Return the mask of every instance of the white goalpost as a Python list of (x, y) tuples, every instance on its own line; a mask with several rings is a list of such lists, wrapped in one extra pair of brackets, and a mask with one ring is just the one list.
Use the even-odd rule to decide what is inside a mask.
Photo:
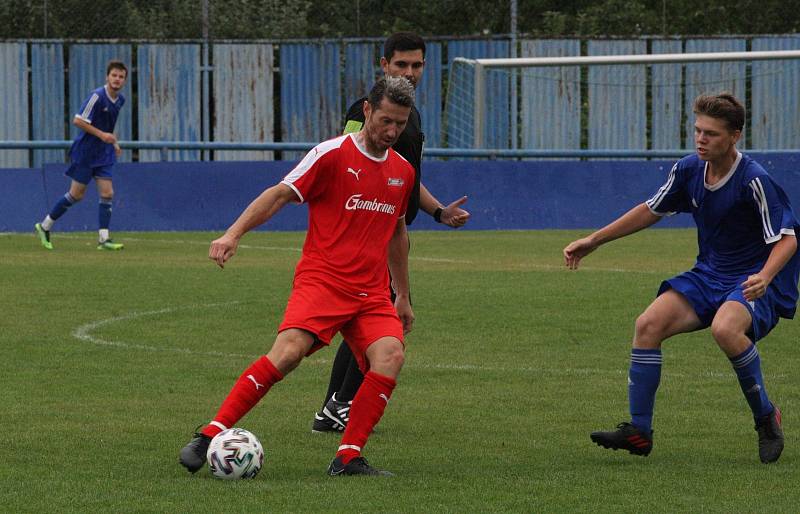
[[(491, 82), (504, 81), (502, 88), (516, 82), (516, 76), (529, 68), (576, 66), (584, 67), (618, 65), (633, 65), (650, 66), (669, 63), (685, 64), (690, 63), (740, 61), (795, 60), (800, 59), (800, 50), (775, 50), (767, 51), (688, 53), (578, 56), (570, 57), (548, 57), (469, 59), (458, 57), (454, 59), (450, 70), (445, 109), (448, 127), (448, 147), (453, 148), (488, 148), (493, 146), (487, 144), (487, 118), (491, 113), (487, 112), (487, 103), (484, 99), (498, 85)], [(525, 94), (523, 85), (521, 95)]]

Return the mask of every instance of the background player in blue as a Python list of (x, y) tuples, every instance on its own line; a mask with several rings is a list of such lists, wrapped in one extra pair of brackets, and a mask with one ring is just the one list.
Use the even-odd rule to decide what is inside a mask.
[(798, 223), (785, 193), (758, 163), (735, 149), (746, 119), (744, 107), (732, 94), (723, 93), (715, 96), (700, 96), (694, 101), (696, 154), (682, 158), (672, 169), (665, 184), (647, 201), (635, 207), (610, 224), (587, 237), (570, 243), (563, 251), (567, 267), (576, 269), (581, 259), (605, 243), (653, 225), (664, 216), (680, 212), (691, 213), (697, 226), (699, 252), (693, 269), (663, 282), (656, 298), (636, 321), (628, 383), (631, 422), (620, 423), (614, 431), (591, 433), (591, 439), (604, 448), (628, 450), (632, 454), (647, 456), (653, 447), (652, 424), (654, 401), (660, 378), (662, 358), (661, 343), (671, 336), (710, 327), (712, 337), (730, 360), (754, 417), (761, 462), (774, 462), (780, 457), (784, 444), (780, 410), (769, 400), (762, 375), (759, 354), (755, 344), (777, 324), (779, 317), (792, 318), (796, 310), (799, 263), (796, 238)]
[[(415, 169), (415, 182), (405, 219), (407, 225), (411, 225), (420, 209), (430, 215), (437, 222), (457, 229), (467, 223), (470, 214), (461, 207), (468, 199), (464, 196), (444, 207), (421, 181), (421, 166), (424, 137), (421, 125), (421, 117), (415, 105), (412, 110), (404, 130), (392, 148), (409, 162)], [(351, 402), (362, 383), (364, 377), (348, 345), (343, 343), (339, 347), (332, 366), (328, 389), (320, 410), (315, 414), (312, 426), (313, 432), (332, 432), (343, 431), (348, 422)], [(422, 77), (425, 61), (426, 44), (420, 36), (409, 32), (399, 32), (389, 36), (384, 43), (380, 64), (385, 76), (406, 78), (416, 88)], [(365, 121), (363, 109), (366, 96), (352, 103), (346, 114), (344, 133), (354, 133), (360, 131)]]
[(98, 188), (99, 204), (99, 237), (97, 249), (102, 250), (121, 250), (124, 245), (111, 241), (109, 234), (109, 228), (112, 209), (113, 191), (111, 170), (121, 151), (113, 132), (120, 111), (126, 100), (120, 92), (126, 81), (128, 72), (127, 67), (120, 61), (109, 61), (106, 71), (106, 84), (92, 92), (73, 119), (73, 124), (82, 130), (70, 149), (71, 165), (65, 174), (72, 179), (69, 191), (57, 201), (43, 221), (35, 224), (35, 230), (43, 246), (49, 250), (54, 249), (49, 235), (53, 225), (70, 207), (83, 198), (89, 181), (94, 177)]

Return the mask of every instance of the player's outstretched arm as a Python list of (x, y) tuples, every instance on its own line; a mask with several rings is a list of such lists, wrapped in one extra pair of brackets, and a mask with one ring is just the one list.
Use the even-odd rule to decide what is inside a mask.
[(234, 223), (230, 226), (222, 237), (212, 241), (209, 251), (209, 258), (214, 261), (222, 268), (226, 262), (235, 254), (239, 241), (244, 234), (267, 221), (288, 203), (297, 200), (296, 193), (287, 185), (280, 183), (267, 189), (248, 206)]
[(410, 289), (408, 273), (408, 235), (404, 218), (399, 218), (392, 237), (389, 243), (388, 254), (388, 264), (392, 280), (392, 286), (396, 295), (395, 306), (399, 317), (403, 324), (404, 333), (410, 332), (413, 327), (414, 317), (410, 302)]
[(633, 208), (613, 222), (586, 237), (572, 242), (564, 248), (563, 252), (566, 266), (571, 269), (577, 269), (581, 259), (592, 252), (603, 244), (631, 234), (648, 227), (659, 221), (661, 217), (653, 214), (646, 204), (642, 203)]
[(749, 276), (746, 281), (742, 283), (744, 297), (748, 301), (753, 301), (764, 295), (770, 283), (797, 251), (797, 243), (796, 236), (785, 234), (776, 242), (775, 242), (768, 258), (762, 270), (755, 274)]
[(460, 207), (468, 200), (466, 196), (462, 197), (446, 206), (443, 206), (421, 182), (420, 187), (420, 205), (423, 210), (433, 217), (438, 209), (442, 209), (440, 215), (439, 221), (444, 224), (453, 228), (458, 228), (466, 224), (470, 217), (470, 213)]

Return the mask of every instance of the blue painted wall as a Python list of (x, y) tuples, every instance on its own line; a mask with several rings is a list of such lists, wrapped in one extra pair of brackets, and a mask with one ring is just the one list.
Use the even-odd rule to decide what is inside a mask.
[[(602, 226), (653, 194), (662, 183), (673, 163), (669, 161), (566, 161), (468, 161), (426, 162), (423, 168), (423, 182), (444, 203), (465, 195), (469, 196), (467, 207), (474, 216), (467, 228), (475, 230), (510, 229), (587, 229)], [(265, 161), (261, 162), (153, 163), (119, 163), (114, 170), (115, 200), (112, 229), (143, 231), (223, 230), (232, 223), (253, 198), (266, 188), (280, 181), (294, 164), (289, 162)], [(0, 191), (4, 192), (0, 206), (0, 231), (25, 232), (44, 216), (49, 208), (68, 188), (69, 180), (63, 176), (64, 166), (47, 165), (44, 169), (0, 169)], [(782, 185), (798, 210), (800, 205), (800, 154), (763, 155), (753, 154)], [(84, 200), (71, 209), (56, 225), (56, 231), (95, 230), (97, 225), (97, 197), (92, 185)], [(303, 206), (288, 206), (265, 226), (271, 230), (305, 230), (307, 209)], [(662, 221), (658, 226), (677, 227), (693, 226), (689, 215), (679, 215)], [(412, 229), (443, 229), (427, 216), (420, 215)]]

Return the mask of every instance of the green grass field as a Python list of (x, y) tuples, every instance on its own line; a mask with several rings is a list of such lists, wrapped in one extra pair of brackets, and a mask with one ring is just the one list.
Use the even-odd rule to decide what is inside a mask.
[(407, 342), (407, 362), (391, 403), (364, 453), (373, 464), (396, 472), (394, 479), (330, 478), (324, 472), (338, 445), (338, 435), (310, 433), (310, 423), (325, 391), (334, 348), (317, 352), (281, 383), (238, 425), (257, 433), (266, 450), (265, 467), (254, 481), (230, 483), (213, 479), (205, 469), (192, 477), (179, 466), (176, 456), (196, 426), (210, 418), (243, 368), (269, 348), (284, 308), (303, 235), (296, 233), (256, 233), (246, 236), (238, 254), (223, 271), (206, 259), (211, 233), (116, 233), (127, 249), (117, 253), (96, 251), (94, 234), (54, 234), (55, 252), (44, 251), (32, 234), (0, 235), (0, 340), (3, 353), (0, 393), (4, 440), (0, 445), (0, 512), (26, 512), (797, 512), (800, 504), (798, 353), (799, 322), (784, 320), (760, 346), (769, 395), (783, 408), (787, 447), (777, 465), (759, 463), (751, 415), (730, 366), (707, 331), (676, 337), (664, 346), (664, 370), (656, 406), (654, 452), (646, 459), (592, 445), (587, 434), (627, 419), (626, 374), (634, 319), (650, 302), (661, 280), (692, 265), (695, 251), (694, 231), (651, 230), (608, 245), (589, 257), (578, 272), (564, 270), (560, 249), (582, 233), (565, 231), (412, 233), (411, 273), (416, 325)]

